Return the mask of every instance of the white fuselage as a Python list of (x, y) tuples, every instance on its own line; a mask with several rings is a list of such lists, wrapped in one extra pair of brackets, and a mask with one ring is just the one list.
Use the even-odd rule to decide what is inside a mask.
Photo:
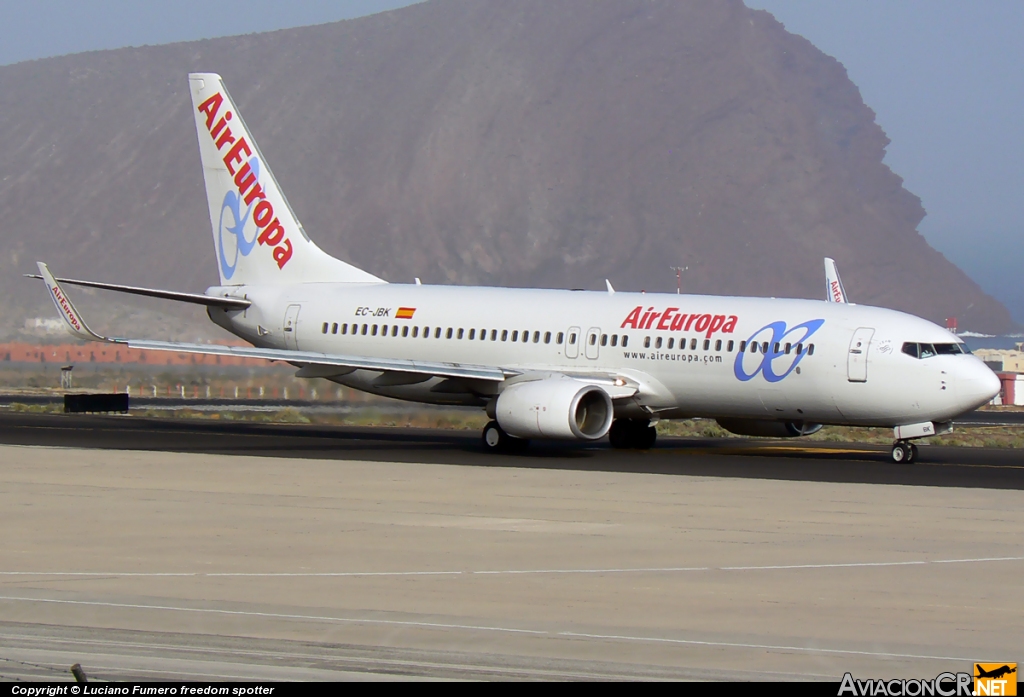
[[(915, 357), (902, 352), (905, 342), (960, 346), (956, 336), (925, 320), (892, 310), (811, 300), (390, 284), (314, 283), (284, 286), (238, 286), (210, 288), (207, 294), (245, 297), (254, 303), (247, 311), (210, 310), (213, 321), (258, 346), (335, 354), (493, 366), (528, 376), (547, 373), (618, 378), (641, 387), (635, 397), (615, 401), (615, 417), (728, 417), (814, 423), (891, 426), (949, 419), (988, 402), (999, 380), (978, 358), (967, 354)], [(518, 377), (502, 383), (326, 367), (308, 374), (381, 395), (428, 403), (483, 405)]]

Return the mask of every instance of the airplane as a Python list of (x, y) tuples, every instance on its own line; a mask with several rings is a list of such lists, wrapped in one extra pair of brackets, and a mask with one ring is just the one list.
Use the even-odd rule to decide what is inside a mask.
[[(220, 282), (201, 295), (55, 277), (41, 261), (39, 271), (68, 330), (79, 339), (113, 343), (141, 349), (261, 358), (294, 364), (298, 378), (319, 378), (378, 395), (421, 403), (481, 406), (491, 419), (481, 433), (486, 451), (521, 451), (531, 438), (592, 442), (607, 437), (612, 448), (647, 449), (654, 445), (658, 420), (708, 417), (735, 434), (763, 437), (795, 437), (813, 434), (824, 425), (893, 427), (892, 461), (905, 464), (917, 459), (916, 439), (951, 432), (953, 418), (989, 402), (1000, 391), (999, 379), (953, 333), (924, 319), (893, 310), (848, 303), (833, 261), (826, 260), (827, 302), (818, 300), (617, 292), (608, 281), (604, 292), (390, 283), (322, 251), (302, 228), (219, 75), (193, 72), (189, 79)], [(211, 320), (252, 345), (239, 347), (103, 337), (89, 330), (61, 284), (85, 286), (204, 305)]]

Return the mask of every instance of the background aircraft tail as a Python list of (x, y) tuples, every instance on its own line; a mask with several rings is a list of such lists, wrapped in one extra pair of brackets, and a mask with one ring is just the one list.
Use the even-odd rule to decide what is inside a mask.
[(220, 75), (204, 73), (189, 74), (190, 85), (221, 285), (284, 284), (311, 282), (384, 282), (379, 278), (326, 254), (309, 239), (280, 189), (271, 171), (225, 87)]

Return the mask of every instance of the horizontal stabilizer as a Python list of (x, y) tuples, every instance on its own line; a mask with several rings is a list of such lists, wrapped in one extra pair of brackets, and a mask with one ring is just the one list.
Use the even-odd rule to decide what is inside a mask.
[[(75, 285), (170, 300), (226, 309), (244, 310), (251, 305), (251, 301), (237, 298), (212, 296), (121, 285), (71, 279), (60, 278), (55, 280), (60, 283)], [(26, 278), (43, 279), (43, 276), (34, 274), (24, 274)]]

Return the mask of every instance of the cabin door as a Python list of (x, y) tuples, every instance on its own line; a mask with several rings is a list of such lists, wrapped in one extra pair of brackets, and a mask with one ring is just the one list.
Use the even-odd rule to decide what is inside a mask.
[(581, 336), (581, 332), (579, 327), (570, 327), (567, 332), (566, 336), (565, 351), (566, 358), (574, 359), (578, 357), (579, 353), (579, 346), (582, 339)]
[(297, 350), (297, 322), (299, 313), (301, 306), (297, 304), (293, 304), (288, 306), (284, 320), (283, 331), (286, 349)]
[(599, 341), (601, 329), (597, 328), (590, 328), (585, 339), (585, 354), (587, 359), (594, 360), (598, 358), (599, 354)]
[(854, 334), (849, 348), (848, 361), (848, 377), (850, 382), (867, 382), (867, 367), (868, 353), (871, 339), (875, 331), (873, 328), (858, 328)]

